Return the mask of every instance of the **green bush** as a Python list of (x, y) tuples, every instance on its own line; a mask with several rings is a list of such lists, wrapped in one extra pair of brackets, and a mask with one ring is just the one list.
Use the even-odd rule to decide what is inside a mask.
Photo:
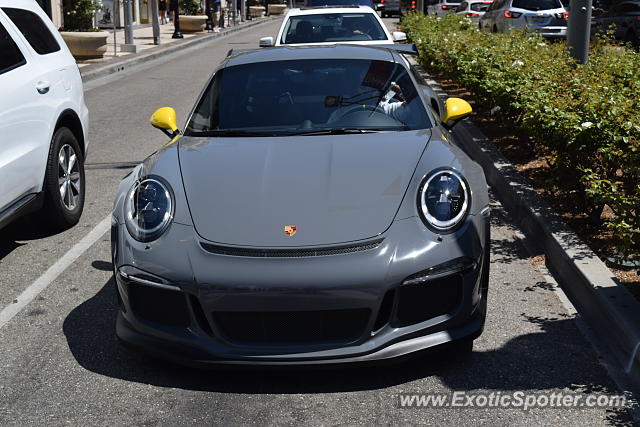
[(64, 31), (93, 31), (94, 29), (93, 21), (95, 13), (101, 8), (101, 4), (99, 0), (64, 0), (63, 4), (64, 24)]
[(516, 131), (524, 131), (554, 154), (553, 171), (555, 182), (562, 183), (563, 190), (575, 191), (584, 196), (589, 215), (598, 222), (605, 204), (613, 210), (614, 218), (605, 222), (617, 237), (619, 248), (627, 258), (640, 257), (640, 54), (627, 47), (599, 41), (592, 46), (588, 64), (578, 65), (568, 54), (566, 43), (550, 43), (538, 35), (517, 31), (506, 34), (482, 32), (469, 19), (453, 15), (445, 18), (435, 18), (413, 13), (403, 19), (402, 25), (419, 49), (419, 60), (425, 68), (443, 73), (470, 89), (482, 103), (492, 108), (499, 107), (500, 117), (510, 123)]
[(180, 13), (186, 15), (198, 15), (201, 10), (201, 5), (199, 0), (179, 0)]

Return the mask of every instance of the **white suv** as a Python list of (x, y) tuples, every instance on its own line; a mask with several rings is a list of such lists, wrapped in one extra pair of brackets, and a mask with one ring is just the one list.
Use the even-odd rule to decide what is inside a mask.
[(64, 229), (77, 224), (83, 210), (85, 190), (84, 161), (88, 144), (88, 111), (84, 101), (83, 86), (79, 70), (65, 43), (45, 13), (34, 0), (0, 0), (0, 228), (19, 216), (42, 208), (46, 221), (55, 229)]
[(394, 44), (394, 42), (406, 41), (406, 34), (402, 32), (396, 32), (390, 33), (376, 12), (368, 6), (338, 6), (334, 7), (317, 7), (295, 8), (290, 10), (285, 17), (275, 40), (271, 37), (262, 37), (259, 43), (260, 47), (280, 46), (285, 45), (329, 45), (338, 43), (355, 44)]

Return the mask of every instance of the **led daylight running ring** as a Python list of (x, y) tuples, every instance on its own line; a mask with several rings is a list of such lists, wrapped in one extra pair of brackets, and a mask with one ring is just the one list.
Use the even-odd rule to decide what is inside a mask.
[[(466, 183), (462, 176), (453, 170), (447, 169), (434, 172), (423, 184), (420, 191), (420, 205), (422, 213), (427, 222), (434, 228), (439, 231), (449, 231), (456, 225), (466, 216), (469, 204), (469, 191)], [(438, 219), (430, 212), (426, 202), (426, 196), (434, 179), (443, 177), (444, 176), (452, 176), (457, 180), (462, 191), (463, 202), (459, 211), (454, 217), (447, 220)], [(441, 202), (452, 204), (450, 193), (443, 194), (447, 199)], [(442, 198), (442, 192), (439, 197)]]
[[(173, 217), (173, 195), (168, 185), (156, 178), (145, 178), (135, 183), (129, 191), (126, 201), (126, 209), (125, 216), (127, 229), (134, 238), (142, 242), (148, 242), (156, 239), (163, 233), (170, 223)], [(146, 225), (150, 225), (147, 229)]]

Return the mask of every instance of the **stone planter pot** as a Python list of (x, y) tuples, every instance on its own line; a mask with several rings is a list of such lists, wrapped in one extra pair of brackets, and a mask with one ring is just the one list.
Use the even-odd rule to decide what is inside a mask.
[(287, 5), (285, 4), (269, 4), (268, 7), (268, 11), (269, 15), (282, 15), (284, 14), (287, 7)]
[(206, 25), (207, 15), (180, 15), (179, 19), (180, 23), (180, 27), (181, 31), (186, 32), (198, 32), (203, 31)]
[(250, 6), (249, 8), (250, 16), (254, 18), (256, 18), (264, 16), (265, 8), (262, 6)]
[(80, 59), (101, 58), (107, 50), (107, 40), (109, 33), (105, 31), (89, 32), (69, 32), (61, 31), (60, 34), (69, 48), (73, 56)]

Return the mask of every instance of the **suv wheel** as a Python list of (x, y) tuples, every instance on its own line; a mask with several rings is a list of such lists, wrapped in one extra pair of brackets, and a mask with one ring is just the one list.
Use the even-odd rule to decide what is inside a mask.
[(69, 228), (78, 222), (83, 210), (85, 194), (85, 176), (83, 156), (76, 138), (72, 132), (66, 127), (60, 127), (54, 134), (50, 148), (45, 175), (44, 190), (44, 202), (43, 213), (54, 229), (61, 230)]

